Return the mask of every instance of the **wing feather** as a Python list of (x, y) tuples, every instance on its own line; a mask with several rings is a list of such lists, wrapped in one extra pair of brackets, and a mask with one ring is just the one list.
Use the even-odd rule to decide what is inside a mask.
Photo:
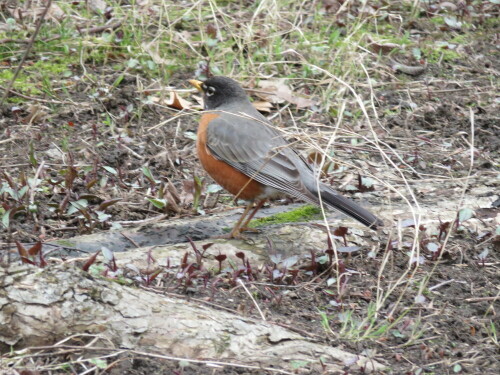
[(210, 122), (207, 131), (207, 146), (210, 151), (217, 159), (222, 160), (253, 179), (278, 190), (310, 202), (317, 202), (317, 198), (312, 195), (302, 182), (300, 171), (306, 168), (310, 174), (312, 170), (304, 161), (289, 145), (277, 130), (273, 129), (267, 120), (257, 112), (253, 117), (244, 116), (227, 112), (224, 112), (223, 116), (219, 116)]
[(207, 129), (207, 145), (209, 150), (217, 159), (222, 160), (244, 174), (265, 185), (310, 203), (319, 204), (319, 196), (327, 206), (341, 211), (373, 229), (384, 224), (377, 217), (354, 202), (340, 195), (326, 185), (317, 182), (314, 172), (307, 162), (294, 150), (290, 146), (277, 130), (259, 113), (252, 108), (245, 111), (252, 113), (253, 118), (235, 113), (227, 112), (211, 121)]

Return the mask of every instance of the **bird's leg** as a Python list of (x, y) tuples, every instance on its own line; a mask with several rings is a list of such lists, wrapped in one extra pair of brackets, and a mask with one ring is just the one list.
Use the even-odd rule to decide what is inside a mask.
[(220, 236), (218, 237), (223, 238), (237, 238), (241, 239), (243, 237), (240, 232), (241, 232), (241, 225), (246, 216), (247, 216), (253, 205), (253, 202), (249, 202), (249, 203), (229, 234)]
[(266, 201), (266, 199), (261, 199), (256, 205), (252, 212), (250, 214), (246, 219), (244, 223), (240, 226), (240, 231), (250, 231), (257, 232), (258, 230), (254, 228), (251, 228), (248, 226), (250, 222), (253, 218), (259, 209), (263, 206)]

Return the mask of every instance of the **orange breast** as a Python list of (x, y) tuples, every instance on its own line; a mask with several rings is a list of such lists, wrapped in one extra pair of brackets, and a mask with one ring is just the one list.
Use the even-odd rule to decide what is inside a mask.
[(247, 200), (253, 200), (263, 192), (263, 185), (247, 176), (224, 162), (215, 158), (210, 152), (206, 146), (207, 136), (207, 128), (210, 121), (219, 116), (218, 114), (210, 113), (205, 113), (201, 118), (197, 134), (197, 150), (200, 161), (203, 167), (214, 180), (237, 198)]

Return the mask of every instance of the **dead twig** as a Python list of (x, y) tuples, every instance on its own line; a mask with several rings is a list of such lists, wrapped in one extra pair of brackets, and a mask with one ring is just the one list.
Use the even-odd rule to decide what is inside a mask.
[[(293, 375), (293, 373), (288, 371), (269, 367), (265, 367), (253, 365), (247, 365), (242, 363), (204, 360), (168, 356), (135, 350), (129, 350), (101, 347), (93, 347), (85, 346), (84, 348), (70, 345), (61, 345), (56, 348), (75, 349), (84, 349), (85, 351), (106, 352), (114, 352), (120, 354), (133, 354), (149, 358), (153, 358), (181, 362), (185, 362), (204, 365), (212, 367), (215, 366), (223, 366), (247, 369), (263, 370), (274, 373), (281, 374)], [(38, 350), (34, 346), (31, 350)], [(43, 347), (43, 349), (47, 349), (47, 347)]]
[(140, 248), (140, 245), (133, 239), (129, 236), (124, 233), (125, 232), (120, 232), (120, 234), (133, 244), (136, 248)]
[(239, 284), (241, 285), (247, 294), (250, 298), (257, 309), (263, 321), (266, 321), (265, 315), (263, 313), (256, 301), (241, 279), (238, 279)]
[(499, 299), (500, 299), (500, 295), (496, 295), (498, 296), (486, 297), (481, 297), (471, 298), (465, 299), (466, 302), (473, 303), (488, 301), (495, 301)]
[(111, 24), (98, 26), (90, 28), (83, 28), (83, 29), (78, 26), (76, 26), (77, 29), (80, 34), (93, 34), (105, 31), (106, 30), (114, 30), (121, 26), (126, 19), (115, 22), (115, 23)]

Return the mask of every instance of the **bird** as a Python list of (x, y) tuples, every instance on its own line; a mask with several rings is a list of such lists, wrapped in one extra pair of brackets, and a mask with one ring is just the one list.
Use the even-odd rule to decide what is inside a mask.
[(268, 199), (288, 195), (318, 206), (322, 203), (328, 208), (340, 211), (374, 230), (385, 224), (379, 218), (353, 201), (341, 195), (329, 186), (319, 181), (317, 175), (312, 167), (273, 126), (271, 122), (254, 107), (244, 89), (233, 79), (223, 76), (214, 76), (202, 81), (194, 79), (187, 81), (203, 95), (204, 109), (198, 126), (196, 145), (198, 156), (202, 166), (213, 179), (236, 198), (248, 201), (248, 205), (226, 238), (244, 238), (242, 232), (250, 229), (247, 225)]

